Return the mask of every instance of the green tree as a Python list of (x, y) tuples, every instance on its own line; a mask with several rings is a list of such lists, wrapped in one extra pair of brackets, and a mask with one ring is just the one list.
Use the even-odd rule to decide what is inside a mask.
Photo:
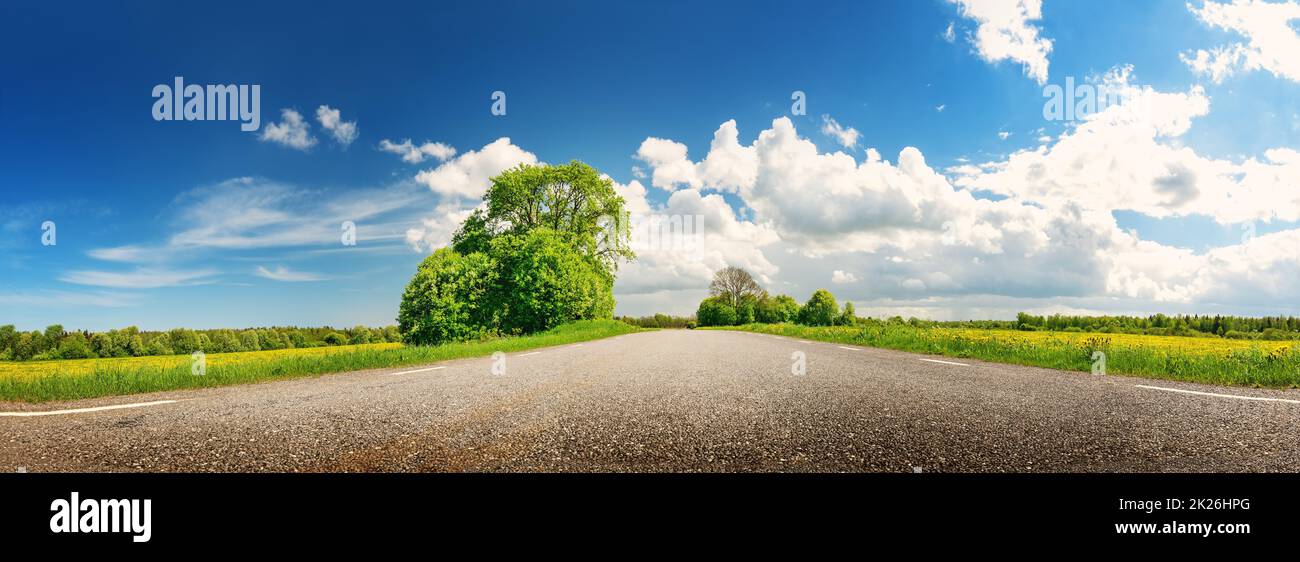
[(407, 285), (399, 309), (399, 327), (404, 343), (419, 345), (429, 345), (478, 337), (494, 329), (499, 308), (489, 301), (499, 276), (495, 260), (480, 252), (462, 255), (449, 248), (443, 248), (426, 257), (417, 268), (417, 273)]
[(19, 333), (15, 339), (12, 350), (12, 356), (14, 360), (27, 360), (32, 358), (36, 353), (36, 348), (33, 335), (30, 333)]
[(347, 340), (346, 336), (337, 332), (330, 332), (324, 336), (323, 341), (325, 344), (333, 346), (346, 344)]
[(108, 333), (100, 332), (93, 335), (90, 341), (90, 347), (97, 357), (114, 357), (118, 355), (113, 337)]
[(57, 357), (61, 359), (75, 359), (92, 358), (96, 356), (84, 335), (78, 332), (74, 332), (62, 338), (56, 352)]
[(701, 302), (696, 313), (697, 321), (700, 326), (724, 326), (735, 325), (737, 318), (736, 310), (724, 299), (717, 297), (708, 297)]
[(739, 267), (729, 266), (716, 272), (709, 286), (709, 293), (711, 297), (720, 297), (733, 307), (739, 310), (746, 299), (760, 299), (765, 292), (747, 271)]
[(195, 351), (201, 350), (201, 342), (197, 333), (192, 330), (184, 328), (177, 328), (169, 331), (168, 334), (171, 347), (174, 354), (189, 354)]
[(839, 314), (839, 307), (833, 295), (824, 289), (817, 289), (800, 310), (799, 315), (799, 323), (812, 326), (831, 326)]
[(845, 302), (842, 314), (838, 318), (836, 323), (839, 325), (850, 326), (856, 324), (856, 316), (854, 306), (852, 302)]
[(498, 304), (503, 312), (499, 320), (500, 329), (507, 333), (528, 333), (545, 330), (569, 321), (583, 319), (611, 318), (614, 306), (612, 291), (613, 279), (592, 260), (572, 250), (570, 235), (554, 231), (547, 227), (539, 227), (523, 235), (503, 235), (492, 240), (490, 253), (498, 267), (499, 277), (491, 301)]
[(13, 324), (0, 326), (0, 357), (12, 357), (13, 350), (18, 338), (18, 333)]
[(239, 335), (240, 347), (245, 351), (259, 351), (262, 349), (261, 342), (258, 332), (252, 329), (240, 331)]
[(166, 333), (161, 333), (154, 337), (148, 344), (146, 348), (146, 355), (172, 355), (176, 353), (172, 346), (170, 336)]
[(522, 235), (539, 228), (546, 228), (564, 235), (572, 244), (574, 250), (595, 261), (612, 277), (621, 261), (633, 259), (635, 255), (630, 246), (630, 232), (623, 198), (617, 194), (612, 181), (581, 161), (573, 161), (565, 165), (521, 165), (492, 178), (492, 184), (485, 195), (486, 208), (473, 213), (453, 237), (453, 248), (463, 254), (488, 251), (490, 240), (501, 235)]

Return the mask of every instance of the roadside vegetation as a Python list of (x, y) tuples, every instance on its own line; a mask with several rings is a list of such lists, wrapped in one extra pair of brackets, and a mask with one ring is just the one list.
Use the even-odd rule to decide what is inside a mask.
[(56, 323), (43, 329), (26, 332), (17, 331), (13, 325), (0, 326), (0, 361), (40, 361), (51, 360), (186, 355), (199, 351), (209, 354), (254, 351), (312, 348), (402, 341), (396, 326), (377, 328), (358, 326), (349, 329), (284, 327), (255, 328), (235, 330), (229, 329), (195, 330), (180, 328), (164, 331), (142, 331), (134, 326), (102, 332), (70, 331)]
[(851, 302), (840, 307), (831, 292), (819, 288), (803, 305), (786, 295), (770, 296), (745, 270), (729, 267), (719, 271), (710, 286), (710, 296), (698, 305), (698, 326), (742, 330), (805, 339), (1066, 370), (1138, 376), (1212, 384), (1286, 388), (1300, 387), (1300, 320), (1290, 317), (1249, 318), (1216, 316), (1036, 316), (1022, 313), (1013, 321), (980, 321), (940, 322), (901, 318), (879, 319), (858, 317)]
[(497, 351), (508, 352), (593, 340), (635, 332), (639, 329), (626, 323), (612, 320), (592, 320), (574, 322), (528, 336), (498, 337), (433, 346), (408, 346), (398, 343), (368, 344), (335, 347), (301, 348), (270, 351), (210, 354), (205, 357), (206, 369), (203, 375), (195, 375), (191, 356), (175, 356), (16, 362), (0, 363), (0, 400), (35, 402), (76, 399), (179, 389), (210, 387), (303, 377), (358, 370), (418, 365), (454, 359), (491, 355)]

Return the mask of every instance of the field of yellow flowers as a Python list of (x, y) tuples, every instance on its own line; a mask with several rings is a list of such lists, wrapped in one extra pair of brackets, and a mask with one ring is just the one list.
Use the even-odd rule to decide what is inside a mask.
[(392, 343), (288, 349), (283, 350), (211, 354), (204, 357), (204, 370), (195, 370), (190, 355), (44, 361), (0, 361), (0, 400), (39, 402), (190, 388), (200, 388), (371, 369), (423, 364), (446, 360), (586, 341), (641, 331), (636, 327), (617, 320), (589, 320), (569, 323), (548, 331), (524, 336), (496, 338), (431, 346), (408, 346)]
[(815, 327), (786, 324), (753, 324), (729, 328), (798, 338), (875, 347), (1066, 370), (1137, 376), (1214, 384), (1285, 388), (1300, 388), (1300, 342), (1243, 340), (1219, 338), (1071, 332), (1044, 332), (933, 327), (917, 327), (902, 323), (873, 321), (853, 326)]

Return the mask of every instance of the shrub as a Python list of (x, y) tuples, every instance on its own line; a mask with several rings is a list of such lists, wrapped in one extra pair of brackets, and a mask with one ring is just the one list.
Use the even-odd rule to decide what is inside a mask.
[(324, 343), (332, 346), (339, 345), (343, 345), (347, 342), (347, 338), (343, 334), (336, 332), (329, 332), (323, 339)]
[(398, 319), (403, 341), (408, 344), (425, 345), (476, 338), (492, 330), (499, 310), (490, 300), (492, 291), (498, 280), (497, 263), (485, 254), (477, 252), (464, 256), (449, 248), (442, 248), (424, 259), (418, 267), (417, 272), (407, 286), (400, 305)]
[[(839, 314), (839, 308), (833, 295), (824, 289), (817, 289), (810, 298), (800, 310), (799, 315), (799, 323), (812, 326), (831, 326)], [(899, 318), (900, 324), (903, 319)]]
[(85, 336), (80, 333), (74, 333), (62, 338), (55, 354), (56, 358), (67, 359), (75, 359), (92, 358), (96, 356)]
[(710, 297), (705, 299), (701, 302), (697, 311), (697, 321), (700, 326), (727, 326), (736, 324), (737, 315), (735, 309), (721, 298), (717, 297)]
[(504, 235), (496, 237), (490, 244), (490, 255), (498, 265), (498, 285), (494, 287), (492, 301), (499, 304), (502, 314), (499, 319), (499, 328), (505, 333), (530, 333), (546, 330), (570, 321), (590, 319), (611, 319), (614, 306), (612, 291), (613, 279), (593, 260), (576, 251), (567, 235), (540, 226), (524, 235)]

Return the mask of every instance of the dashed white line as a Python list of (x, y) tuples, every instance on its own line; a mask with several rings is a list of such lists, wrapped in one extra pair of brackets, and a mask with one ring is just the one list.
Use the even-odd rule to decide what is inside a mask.
[(151, 402), (127, 404), (105, 406), (75, 409), (46, 411), (14, 412), (0, 412), (0, 417), (29, 417), (55, 415), (87, 413), (112, 410), (145, 407), (179, 402), (182, 400), (161, 400)]
[(438, 370), (447, 368), (444, 366), (437, 366), (433, 367), (411, 370), (392, 373), (392, 375), (399, 375)]
[(813, 343), (809, 341), (799, 340), (799, 343), (804, 344), (810, 344)]
[(1254, 401), (1279, 402), (1300, 404), (1300, 400), (1276, 398), (1247, 396), (1206, 392), (1195, 391), (1189, 390), (1163, 387), (1142, 385), (1134, 385), (1141, 388), (1196, 395)]
[(960, 366), (969, 366), (968, 364), (939, 360), (933, 359), (929, 359), (921, 358), (920, 361), (930, 362), (934, 363), (951, 365)]
[(837, 346), (838, 348), (848, 350), (854, 351), (858, 351), (861, 349), (857, 348), (844, 346)]
[(536, 355), (541, 353), (540, 351), (536, 351), (535, 352), (525, 353), (518, 356), (522, 357)]

